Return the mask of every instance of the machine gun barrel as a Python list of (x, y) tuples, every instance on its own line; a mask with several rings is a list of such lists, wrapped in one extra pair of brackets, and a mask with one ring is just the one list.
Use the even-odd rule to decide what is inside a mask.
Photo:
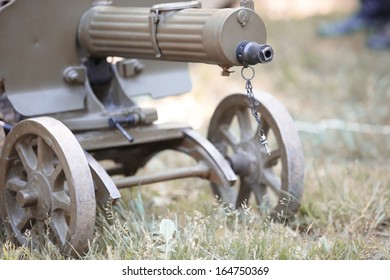
[[(233, 9), (199, 9), (197, 1), (183, 2), (156, 5), (151, 8), (116, 7), (110, 6), (97, 6), (90, 9), (83, 15), (79, 27), (78, 36), (81, 47), (92, 57), (117, 56), (130, 58), (151, 59), (158, 59), (170, 61), (197, 62), (215, 64), (226, 67), (262, 63), (272, 60), (273, 53), (271, 47), (265, 44), (267, 51), (261, 51), (266, 41), (266, 30), (262, 19), (252, 10), (244, 7)], [(263, 60), (261, 54), (267, 54)]]

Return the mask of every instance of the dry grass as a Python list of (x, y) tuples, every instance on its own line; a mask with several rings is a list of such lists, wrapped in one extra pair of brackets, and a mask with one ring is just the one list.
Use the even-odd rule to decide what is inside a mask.
[[(142, 201), (138, 192), (124, 193), (126, 199), (123, 204), (103, 211), (97, 222), (97, 233), (86, 259), (390, 259), (390, 137), (385, 127), (390, 123), (390, 116), (388, 106), (390, 99), (389, 51), (374, 52), (365, 47), (366, 33), (330, 40), (319, 38), (316, 34), (316, 28), (321, 22), (341, 17), (334, 8), (340, 1), (296, 1), (295, 5), (288, 1), (257, 1), (257, 11), (263, 15), (268, 28), (269, 42), (275, 50), (275, 60), (270, 64), (256, 67), (256, 78), (253, 84), (255, 90), (263, 90), (271, 93), (283, 103), (297, 122), (305, 152), (305, 189), (302, 205), (294, 223), (287, 227), (259, 215), (253, 209), (247, 209), (241, 214), (231, 210), (226, 212), (223, 208), (214, 202), (207, 183), (197, 180), (183, 180), (142, 190)], [(218, 67), (209, 65), (190, 65), (194, 87), (190, 94), (158, 101), (160, 121), (185, 120), (204, 135), (213, 110), (223, 97), (234, 92), (244, 92), (244, 83), (238, 71), (229, 78), (220, 77)], [(53, 246), (49, 245), (40, 252), (14, 246), (1, 236), (0, 258), (11, 259), (43, 259), (62, 258)], [(165, 218), (175, 223), (175, 235), (168, 239), (163, 239), (158, 227)], [(336, 119), (347, 125), (356, 124), (352, 130), (315, 125), (326, 119)], [(146, 168), (163, 168), (168, 157), (163, 156)], [(350, 11), (355, 7), (352, 1), (345, 1), (345, 6), (341, 5), (341, 14)], [(375, 133), (364, 132), (364, 123), (380, 127)], [(317, 130), (308, 131), (308, 126)]]

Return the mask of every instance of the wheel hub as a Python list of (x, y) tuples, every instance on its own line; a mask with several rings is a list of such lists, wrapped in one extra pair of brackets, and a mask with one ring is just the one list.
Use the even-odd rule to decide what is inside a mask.
[(18, 191), (16, 195), (16, 201), (20, 207), (25, 208), (30, 207), (31, 212), (34, 217), (39, 220), (45, 219), (50, 210), (51, 200), (51, 190), (50, 185), (46, 177), (42, 173), (38, 172), (34, 172), (31, 177), (27, 184), (27, 188), (23, 190)]
[(238, 145), (237, 152), (230, 157), (229, 156), (229, 160), (235, 173), (241, 176), (245, 176), (249, 181), (253, 182), (257, 181), (261, 174), (263, 167), (262, 157), (256, 144), (250, 141), (243, 141)]

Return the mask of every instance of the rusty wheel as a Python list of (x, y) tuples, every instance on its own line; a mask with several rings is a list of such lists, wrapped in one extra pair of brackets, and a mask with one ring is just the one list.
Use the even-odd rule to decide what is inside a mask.
[(5, 222), (9, 232), (17, 243), (22, 244), (30, 243), (34, 246), (45, 244), (46, 236), (66, 254), (76, 255), (85, 252), (88, 248), (88, 240), (93, 239), (96, 207), (94, 187), (88, 163), (83, 151), (73, 134), (60, 122), (52, 118), (44, 117), (34, 119), (24, 120), (16, 125), (6, 138), (0, 161), (0, 206), (2, 217)]
[(262, 120), (262, 127), (269, 141), (270, 155), (268, 155), (264, 146), (260, 144), (257, 128), (250, 110), (247, 95), (239, 94), (234, 94), (227, 97), (218, 105), (212, 117), (208, 132), (208, 138), (225, 157), (231, 165), (234, 171), (240, 179), (237, 187), (229, 188), (212, 184), (213, 192), (223, 201), (231, 203), (234, 207), (239, 208), (250, 203), (252, 196), (261, 211), (282, 214), (284, 216), (296, 213), (299, 207), (303, 189), (303, 174), (304, 170), (303, 155), (299, 136), (296, 130), (292, 119), (286, 109), (271, 95), (265, 93), (255, 94), (258, 104), (257, 108)]

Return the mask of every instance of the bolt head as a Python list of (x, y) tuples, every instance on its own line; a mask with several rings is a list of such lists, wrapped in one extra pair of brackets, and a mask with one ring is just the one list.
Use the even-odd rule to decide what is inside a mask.
[(249, 16), (247, 11), (245, 10), (241, 10), (238, 12), (237, 19), (238, 21), (241, 25), (243, 27), (246, 25), (249, 19)]

